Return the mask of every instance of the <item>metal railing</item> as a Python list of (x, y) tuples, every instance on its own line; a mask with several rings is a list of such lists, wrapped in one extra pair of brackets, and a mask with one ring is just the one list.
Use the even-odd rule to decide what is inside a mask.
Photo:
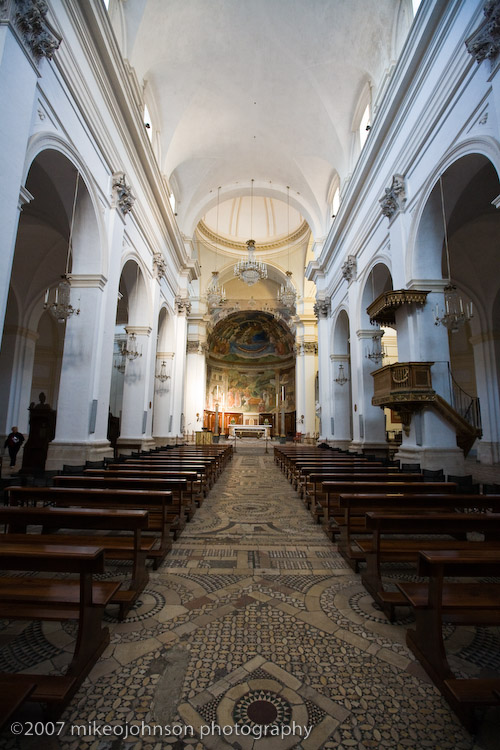
[(451, 371), (449, 363), (448, 368), (450, 382), (451, 404), (455, 410), (466, 422), (477, 430), (482, 431), (480, 405), (480, 401), (478, 397), (472, 396), (465, 391), (455, 380)]

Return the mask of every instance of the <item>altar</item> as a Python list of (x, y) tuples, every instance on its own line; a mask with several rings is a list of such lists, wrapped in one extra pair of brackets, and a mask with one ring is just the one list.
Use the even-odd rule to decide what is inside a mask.
[(258, 438), (262, 437), (269, 438), (270, 436), (271, 425), (252, 425), (230, 424), (229, 427), (229, 437), (253, 437)]

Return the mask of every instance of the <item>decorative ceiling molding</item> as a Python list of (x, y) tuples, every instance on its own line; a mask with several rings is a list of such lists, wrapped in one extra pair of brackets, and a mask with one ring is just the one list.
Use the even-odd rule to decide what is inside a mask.
[[(238, 254), (242, 254), (247, 252), (246, 242), (241, 242), (225, 238), (210, 230), (206, 224), (200, 220), (197, 229), (200, 239), (207, 241), (216, 246), (224, 248)], [(265, 243), (257, 242), (255, 250), (267, 253), (285, 248), (292, 244), (295, 244), (306, 239), (306, 235), (311, 231), (306, 221), (303, 221), (299, 228), (290, 235), (272, 242)]]

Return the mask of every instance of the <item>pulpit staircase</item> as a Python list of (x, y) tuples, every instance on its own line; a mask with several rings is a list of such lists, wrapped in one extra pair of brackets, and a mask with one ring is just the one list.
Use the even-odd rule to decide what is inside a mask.
[(465, 392), (456, 382), (450, 370), (450, 388), (452, 405), (436, 393), (432, 406), (439, 413), (453, 425), (456, 431), (458, 447), (464, 451), (464, 456), (467, 456), (475, 441), (482, 436), (481, 417), (479, 399)]
[(450, 423), (454, 427), (457, 437), (457, 444), (467, 456), (475, 441), (482, 436), (481, 420), (479, 404), (479, 399), (468, 394), (457, 384), (449, 369), (450, 387), (450, 402), (438, 395), (432, 387), (431, 372), (432, 362), (395, 362), (371, 373), (374, 378), (374, 396), (371, 404), (386, 408), (391, 408), (400, 414), (405, 432), (409, 435), (409, 427), (412, 415), (423, 408), (432, 408)]

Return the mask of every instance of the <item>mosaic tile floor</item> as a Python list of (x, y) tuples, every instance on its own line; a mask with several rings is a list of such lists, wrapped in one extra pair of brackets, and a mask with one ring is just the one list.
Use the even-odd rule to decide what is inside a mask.
[[(396, 625), (389, 624), (318, 525), (260, 444), (241, 442), (233, 459), (158, 571), (151, 570), (149, 583), (136, 607), (122, 623), (111, 609), (106, 614), (112, 642), (61, 718), (57, 736), (43, 737), (43, 749), (86, 750), (228, 749), (247, 750), (413, 748), (461, 750), (492, 750), (497, 747), (500, 711), (488, 710), (475, 738), (467, 733), (405, 646), (405, 631), (413, 622), (404, 609)], [(73, 627), (51, 623), (31, 624), (1, 622), (0, 627), (0, 669), (57, 673), (67, 664), (75, 632)], [(490, 675), (500, 669), (499, 629), (448, 628), (445, 636), (454, 669), (460, 674)], [(0, 746), (14, 750), (40, 746), (39, 736), (12, 737), (8, 729), (0, 739)], [(21, 720), (33, 720), (41, 717), (26, 711)], [(123, 564), (108, 574), (126, 572)]]

